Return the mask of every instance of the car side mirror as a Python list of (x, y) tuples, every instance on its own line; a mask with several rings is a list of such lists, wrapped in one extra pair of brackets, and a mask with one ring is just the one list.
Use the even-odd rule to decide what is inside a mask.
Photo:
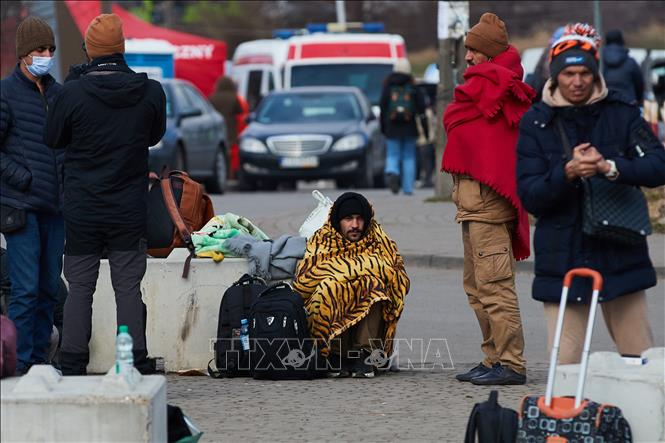
[(193, 108), (187, 108), (182, 112), (178, 115), (179, 122), (177, 123), (181, 123), (184, 119), (192, 117), (201, 116), (203, 112), (199, 109)]
[(246, 117), (245, 119), (245, 123), (249, 124), (256, 119), (256, 113), (254, 112), (250, 112)]

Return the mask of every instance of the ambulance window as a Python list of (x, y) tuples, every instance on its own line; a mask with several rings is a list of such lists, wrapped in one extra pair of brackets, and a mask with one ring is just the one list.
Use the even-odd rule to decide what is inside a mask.
[(250, 110), (254, 110), (256, 106), (260, 100), (261, 96), (261, 91), (262, 71), (250, 71), (249, 75), (247, 91), (247, 99)]
[(275, 89), (273, 74), (274, 73), (270, 72), (268, 74), (268, 91), (271, 91)]

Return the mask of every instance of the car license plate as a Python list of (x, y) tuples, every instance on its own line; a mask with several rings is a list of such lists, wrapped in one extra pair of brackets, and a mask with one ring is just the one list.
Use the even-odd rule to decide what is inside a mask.
[(307, 157), (285, 157), (281, 158), (280, 165), (283, 168), (313, 168), (318, 167), (319, 163), (319, 158), (315, 156), (311, 156)]

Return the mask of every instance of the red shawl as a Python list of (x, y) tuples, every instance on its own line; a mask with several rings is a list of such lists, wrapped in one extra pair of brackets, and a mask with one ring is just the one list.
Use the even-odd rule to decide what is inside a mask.
[(464, 74), (465, 83), (455, 88), (453, 102), (445, 109), (444, 122), (447, 138), (441, 169), (452, 174), (465, 174), (490, 187), (510, 202), (518, 214), (516, 232), (512, 242), (514, 258), (518, 260), (527, 259), (530, 253), (529, 228), (528, 216), (517, 195), (516, 166), (516, 149), (519, 121), (530, 106), (536, 91), (521, 81), (523, 73), (518, 52), (513, 46), (488, 62), (469, 67)]

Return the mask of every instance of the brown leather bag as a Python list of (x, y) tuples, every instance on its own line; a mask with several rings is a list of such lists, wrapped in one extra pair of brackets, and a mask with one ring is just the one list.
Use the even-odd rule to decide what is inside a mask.
[(168, 256), (174, 248), (186, 247), (190, 252), (183, 269), (182, 277), (187, 278), (191, 259), (195, 254), (194, 246), (191, 237), (191, 233), (200, 229), (215, 215), (211, 199), (203, 190), (202, 185), (191, 179), (187, 173), (182, 171), (172, 171), (167, 175), (160, 178), (151, 172), (151, 181), (160, 183), (158, 187), (155, 182), (149, 193), (148, 236), (148, 254), (157, 258), (163, 258)]

